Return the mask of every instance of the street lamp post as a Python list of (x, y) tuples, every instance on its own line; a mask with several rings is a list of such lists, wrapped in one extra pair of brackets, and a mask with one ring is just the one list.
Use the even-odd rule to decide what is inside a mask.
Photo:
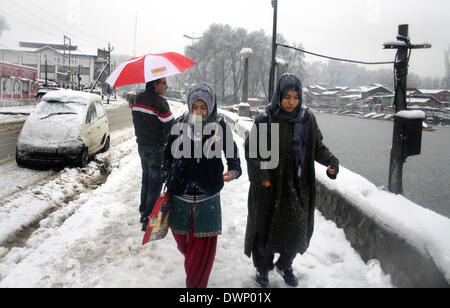
[(194, 49), (193, 44), (194, 44), (194, 40), (197, 40), (202, 38), (204, 37), (194, 37), (192, 34), (192, 36), (185, 34), (182, 36), (184, 37), (192, 40), (192, 43), (190, 48), (193, 49)]
[(244, 60), (244, 71), (243, 92), (241, 102), (239, 105), (239, 116), (247, 117), (251, 117), (250, 110), (250, 106), (248, 103), (248, 86), (249, 64), (249, 59), (253, 53), (252, 49), (248, 48), (244, 48), (240, 51), (240, 55)]
[(272, 54), (270, 71), (269, 82), (269, 102), (272, 99), (274, 91), (274, 78), (275, 74), (276, 56), (276, 52), (277, 44), (276, 46), (277, 34), (277, 12), (278, 0), (272, 0), (272, 7), (274, 8), (273, 25), (272, 47)]
[(249, 69), (249, 59), (253, 54), (253, 53), (252, 49), (248, 48), (244, 48), (240, 51), (240, 55), (244, 60), (244, 76), (243, 87), (242, 102), (247, 103), (248, 101), (248, 89)]

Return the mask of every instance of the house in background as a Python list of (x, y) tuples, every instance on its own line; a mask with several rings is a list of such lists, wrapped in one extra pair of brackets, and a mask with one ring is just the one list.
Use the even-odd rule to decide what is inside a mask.
[[(381, 85), (375, 84), (370, 84), (372, 85), (352, 88), (336, 86), (331, 88), (325, 89), (316, 85), (306, 87), (304, 94), (305, 102), (307, 106), (314, 106), (319, 109), (331, 112), (345, 112), (349, 111), (356, 112), (380, 112), (389, 111), (393, 103), (394, 95), (391, 90)], [(319, 90), (321, 92), (313, 92)]]
[(20, 49), (15, 50), (7, 49), (0, 49), (0, 61), (22, 66), (37, 68), (37, 79), (45, 79), (47, 74), (47, 79), (57, 83), (63, 87), (77, 87), (79, 83), (81, 87), (93, 84), (107, 62), (107, 60), (103, 50), (98, 50), (96, 55), (81, 53), (76, 46), (70, 46), (58, 44), (35, 43), (29, 42), (19, 42)]
[(433, 97), (438, 100), (442, 102), (446, 102), (450, 103), (450, 91), (441, 89), (439, 90), (434, 90), (418, 89), (415, 94), (417, 95), (420, 94)]

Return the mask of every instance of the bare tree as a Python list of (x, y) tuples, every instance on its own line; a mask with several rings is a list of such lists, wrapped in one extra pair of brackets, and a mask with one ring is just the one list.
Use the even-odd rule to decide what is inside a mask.
[(0, 15), (0, 38), (1, 36), (3, 31), (8, 30), (10, 30), (10, 28), (4, 16)]
[(445, 75), (442, 81), (442, 87), (446, 89), (450, 89), (450, 44), (445, 52)]
[[(240, 56), (240, 51), (244, 48), (250, 48), (254, 51), (250, 59), (249, 70), (249, 95), (255, 97), (264, 97), (267, 99), (268, 93), (267, 89), (268, 87), (271, 52), (271, 37), (267, 36), (262, 29), (251, 33), (242, 28), (233, 28), (228, 25), (216, 24), (212, 24), (202, 37), (191, 46), (185, 48), (185, 54), (197, 62), (197, 65), (191, 69), (185, 75), (189, 83), (195, 83), (203, 81), (209, 82), (215, 87), (219, 102), (226, 103), (239, 103), (241, 94), (243, 78), (243, 60)], [(303, 55), (289, 50), (284, 50), (280, 52), (280, 57), (289, 64), (288, 70), (296, 74), (302, 75), (304, 71)], [(286, 42), (282, 35), (278, 37), (280, 42)]]

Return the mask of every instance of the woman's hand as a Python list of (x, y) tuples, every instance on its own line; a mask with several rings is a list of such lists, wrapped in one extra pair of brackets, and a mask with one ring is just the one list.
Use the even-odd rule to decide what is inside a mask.
[(223, 178), (224, 182), (229, 182), (233, 180), (234, 178), (234, 176), (232, 172), (225, 172), (227, 173), (223, 174)]
[(270, 181), (264, 181), (261, 185), (266, 188), (270, 187), (271, 185)]

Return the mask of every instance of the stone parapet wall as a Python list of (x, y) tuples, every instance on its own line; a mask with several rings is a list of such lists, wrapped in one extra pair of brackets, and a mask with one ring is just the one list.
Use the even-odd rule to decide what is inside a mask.
[(379, 261), (384, 272), (391, 275), (392, 283), (397, 287), (449, 287), (444, 275), (438, 268), (431, 256), (425, 255), (415, 247), (411, 245), (399, 235), (390, 231), (385, 227), (377, 223), (372, 219), (363, 213), (354, 205), (349, 201), (342, 197), (338, 191), (330, 190), (318, 180), (317, 185), (317, 199), (316, 206), (322, 213), (326, 219), (334, 221), (338, 227), (343, 229), (347, 238), (353, 247), (360, 255), (365, 262), (374, 259)]

